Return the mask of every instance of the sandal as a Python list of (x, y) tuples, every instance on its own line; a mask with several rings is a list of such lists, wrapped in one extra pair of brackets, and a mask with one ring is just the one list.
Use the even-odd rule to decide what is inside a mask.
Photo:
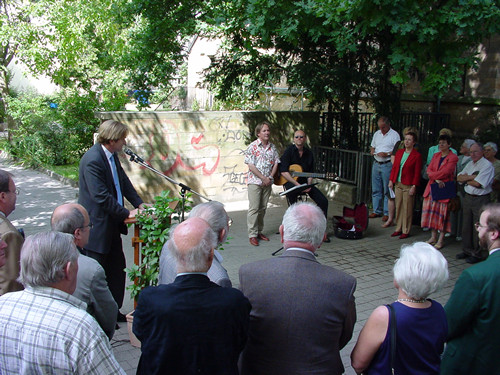
[(439, 250), (443, 248), (444, 247), (444, 243), (440, 242), (438, 242), (433, 246), (438, 250)]
[(431, 245), (435, 245), (437, 240), (430, 238), (432, 239), (430, 239), (425, 242)]

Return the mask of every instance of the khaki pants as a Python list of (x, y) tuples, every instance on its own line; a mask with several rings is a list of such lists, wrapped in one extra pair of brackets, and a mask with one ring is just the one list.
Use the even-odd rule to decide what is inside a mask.
[(413, 209), (414, 205), (415, 195), (411, 196), (410, 197), (409, 193), (411, 186), (409, 185), (405, 185), (400, 182), (396, 182), (395, 191), (396, 217), (396, 232), (401, 232), (408, 235), (411, 229), (413, 214)]
[(253, 237), (257, 237), (262, 232), (264, 225), (264, 218), (266, 211), (268, 201), (272, 190), (272, 186), (263, 186), (252, 184), (248, 184), (248, 190), (249, 208), (247, 217), (247, 221), (248, 231), (249, 238)]

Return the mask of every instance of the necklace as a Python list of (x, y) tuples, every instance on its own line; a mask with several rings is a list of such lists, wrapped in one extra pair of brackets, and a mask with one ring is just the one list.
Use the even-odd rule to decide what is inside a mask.
[(416, 300), (412, 299), (404, 298), (400, 298), (402, 299), (398, 299), (394, 302), (403, 302), (420, 303), (424, 303), (428, 301), (425, 299)]

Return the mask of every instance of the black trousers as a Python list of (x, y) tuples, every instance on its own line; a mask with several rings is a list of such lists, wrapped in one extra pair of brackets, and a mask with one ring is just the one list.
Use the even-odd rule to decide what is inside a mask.
[(113, 240), (109, 253), (105, 254), (95, 252), (87, 249), (83, 249), (82, 253), (98, 261), (104, 269), (108, 286), (113, 297), (118, 306), (119, 310), (122, 307), (124, 298), (126, 274), (124, 270), (126, 266), (125, 256), (123, 252), (122, 240), (120, 236), (119, 236)]
[[(313, 186), (309, 192), (307, 193), (323, 212), (326, 218), (328, 218), (327, 214), (328, 208), (328, 200), (319, 189)], [(290, 204), (293, 204), (297, 202), (297, 199), (300, 192), (292, 192), (287, 194)], [(296, 186), (288, 181), (285, 185), (285, 189), (289, 189)]]

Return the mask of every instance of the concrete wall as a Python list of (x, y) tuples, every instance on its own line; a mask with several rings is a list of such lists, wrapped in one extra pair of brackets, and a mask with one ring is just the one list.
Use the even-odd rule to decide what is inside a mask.
[[(255, 139), (254, 129), (257, 124), (265, 119), (271, 122), (271, 140), (278, 148), (280, 154), (292, 140), (293, 129), (300, 128), (305, 129), (312, 139), (317, 139), (319, 124), (319, 114), (315, 112), (250, 112), (226, 111), (224, 112), (109, 112), (96, 114), (101, 120), (114, 119), (121, 121), (129, 127), (130, 131), (127, 141), (129, 147), (153, 166), (166, 175), (210, 198), (224, 202), (243, 201), (247, 199), (246, 176), (248, 168), (244, 163), (244, 152), (251, 141)], [(123, 153), (121, 160), (124, 168), (142, 197), (148, 201), (163, 190), (167, 189), (179, 191), (178, 187), (143, 167), (128, 161)]]

